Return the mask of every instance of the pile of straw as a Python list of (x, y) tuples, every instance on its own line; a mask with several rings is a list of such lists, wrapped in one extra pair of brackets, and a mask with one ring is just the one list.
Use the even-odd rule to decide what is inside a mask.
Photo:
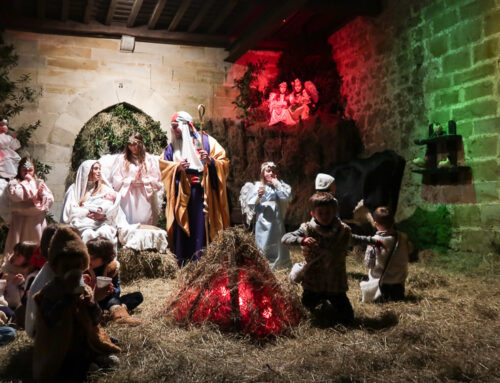
[(224, 330), (234, 331), (260, 338), (286, 333), (301, 320), (303, 313), (297, 294), (289, 284), (280, 284), (270, 269), (268, 261), (257, 248), (251, 235), (241, 227), (227, 229), (207, 248), (200, 260), (185, 267), (179, 275), (179, 292), (172, 297), (167, 309), (167, 315), (176, 321), (185, 324), (214, 323)]
[(178, 268), (175, 256), (170, 252), (164, 254), (154, 251), (138, 251), (127, 248), (122, 248), (118, 250), (118, 259), (120, 263), (120, 277), (123, 282), (128, 282), (143, 278), (166, 278), (170, 279), (175, 278)]

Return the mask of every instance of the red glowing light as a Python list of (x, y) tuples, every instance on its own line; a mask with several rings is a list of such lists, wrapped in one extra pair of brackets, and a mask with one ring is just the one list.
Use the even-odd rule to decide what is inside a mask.
[(226, 271), (222, 272), (210, 282), (209, 287), (204, 292), (197, 289), (187, 288), (182, 296), (172, 306), (173, 317), (180, 322), (201, 323), (207, 321), (215, 323), (223, 329), (228, 330), (234, 328), (236, 317), (240, 331), (259, 337), (281, 334), (291, 326), (297, 324), (300, 319), (300, 313), (284, 299), (277, 286), (263, 284), (257, 280), (250, 280), (245, 270), (240, 270), (237, 276), (238, 312), (234, 313), (231, 304), (231, 294), (236, 294), (236, 290), (231, 291), (229, 278)]

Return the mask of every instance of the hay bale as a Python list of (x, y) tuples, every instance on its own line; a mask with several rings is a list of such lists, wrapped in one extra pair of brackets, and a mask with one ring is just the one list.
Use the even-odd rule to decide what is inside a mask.
[(175, 278), (178, 268), (175, 255), (168, 251), (166, 254), (148, 250), (144, 251), (138, 251), (127, 248), (120, 248), (118, 251), (118, 259), (120, 263), (120, 277), (122, 281), (126, 283), (135, 280), (143, 278), (166, 278), (171, 279)]
[(178, 280), (179, 291), (173, 296), (166, 310), (167, 315), (182, 324), (186, 325), (210, 322), (216, 324), (223, 330), (234, 331), (260, 338), (288, 333), (291, 328), (299, 323), (303, 315), (303, 310), (298, 298), (297, 289), (287, 282), (280, 283), (270, 269), (268, 261), (256, 246), (253, 237), (241, 227), (225, 229), (208, 247), (199, 261), (188, 265), (179, 273)]

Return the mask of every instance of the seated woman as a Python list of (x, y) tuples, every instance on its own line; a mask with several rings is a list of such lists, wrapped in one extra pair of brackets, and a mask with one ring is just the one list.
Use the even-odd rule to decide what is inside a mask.
[(6, 241), (4, 253), (9, 254), (17, 243), (25, 241), (40, 242), (42, 232), (46, 225), (45, 215), (52, 205), (54, 199), (52, 193), (44, 182), (36, 177), (36, 171), (33, 160), (25, 156), (19, 163), (16, 177), (11, 180), (8, 185), (8, 190), (10, 201), (11, 223)]
[(283, 82), (279, 84), (279, 94), (275, 93), (271, 93), (269, 99), (269, 108), (271, 116), (270, 118), (269, 125), (274, 125), (281, 122), (287, 125), (295, 125), (296, 121), (292, 117), (289, 109), (288, 108), (289, 106), (287, 92), (287, 82)]
[(130, 137), (122, 155), (117, 158), (111, 178), (113, 187), (121, 196), (121, 207), (129, 224), (133, 224), (137, 223), (149, 225), (155, 225), (157, 216), (154, 213), (156, 206), (156, 193), (161, 190), (159, 163), (158, 159), (146, 152), (142, 135), (135, 131)]
[(75, 183), (70, 186), (66, 194), (62, 215), (62, 222), (70, 225), (78, 229), (81, 234), (84, 243), (91, 239), (101, 236), (108, 239), (115, 245), (117, 244), (116, 233), (117, 235), (117, 218), (120, 211), (120, 197), (109, 185), (105, 179), (101, 176), (101, 166), (99, 162), (95, 160), (86, 160), (80, 166), (77, 172)]

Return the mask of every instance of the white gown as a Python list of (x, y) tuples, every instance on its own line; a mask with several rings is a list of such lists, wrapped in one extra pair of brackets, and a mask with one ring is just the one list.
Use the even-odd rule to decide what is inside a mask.
[[(87, 190), (88, 176), (92, 166), (97, 161), (93, 160), (87, 160), (82, 163), (78, 170), (75, 183), (71, 185), (66, 194), (62, 215), (62, 222), (70, 225), (78, 229), (85, 243), (89, 240), (97, 237), (102, 236), (117, 244), (117, 219), (120, 208), (120, 196), (103, 180), (102, 190), (98, 194), (91, 196), (93, 189), (89, 190), (86, 200), (81, 206), (79, 203)], [(87, 216), (89, 212), (98, 212), (106, 216), (105, 220), (99, 221), (92, 219)]]
[(258, 190), (263, 184), (259, 181), (254, 184), (254, 189), (250, 194), (247, 202), (249, 208), (254, 209), (256, 217), (255, 228), (255, 238), (257, 246), (262, 250), (268, 259), (272, 269), (286, 268), (291, 266), (290, 256), (288, 248), (282, 245), (281, 238), (285, 233), (284, 220), (284, 216), (286, 212), (286, 207), (291, 195), (291, 187), (282, 181), (279, 181), (279, 186), (277, 187), (266, 185), (263, 196), (259, 199), (258, 196)]
[(117, 160), (111, 177), (112, 181), (113, 187), (121, 196), (121, 207), (129, 224), (134, 224), (138, 223), (142, 224), (155, 225), (157, 216), (154, 212), (156, 205), (156, 193), (161, 190), (160, 175), (158, 159), (149, 153), (146, 153), (145, 163), (146, 167), (139, 166), (132, 163), (127, 167), (124, 155), (120, 155)]
[[(21, 181), (15, 178), (9, 182), (8, 187), (10, 202), (11, 221), (4, 251), (5, 254), (11, 252), (16, 244), (23, 241), (33, 241), (39, 243), (46, 224), (45, 214), (51, 207), (54, 200), (52, 193), (42, 180)], [(38, 191), (43, 184), (44, 190), (40, 197)]]
[(17, 175), (18, 165), (21, 159), (19, 155), (16, 151), (21, 147), (20, 142), (15, 138), (5, 133), (0, 133), (0, 177), (7, 178), (13, 178)]

